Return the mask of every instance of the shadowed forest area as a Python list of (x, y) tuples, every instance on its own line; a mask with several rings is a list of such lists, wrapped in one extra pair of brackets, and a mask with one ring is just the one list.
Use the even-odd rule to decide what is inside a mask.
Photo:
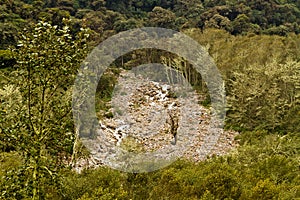
[[(300, 199), (300, 16), (300, 1), (294, 0), (198, 0), (9, 0), (1, 0), (0, 5), (0, 199), (125, 199), (201, 199), (205, 200), (218, 199)], [(225, 129), (239, 132), (234, 141), (239, 144), (223, 155), (210, 155), (204, 160), (196, 162), (183, 158), (162, 169), (147, 173), (125, 173), (103, 166), (85, 169), (78, 173), (73, 169), (78, 159), (88, 160), (91, 153), (81, 142), (74, 124), (72, 109), (72, 89), (79, 67), (89, 53), (102, 41), (122, 31), (149, 26), (173, 29), (189, 36), (203, 46), (214, 60), (225, 83), (227, 105), (226, 110)], [(166, 51), (151, 49), (139, 49), (126, 54), (115, 60), (105, 72), (99, 81), (95, 98), (98, 120), (114, 118), (110, 102), (121, 71), (133, 69), (141, 64), (160, 63), (180, 72), (189, 82), (202, 98), (199, 104), (209, 108), (211, 103), (206, 85), (201, 76), (189, 62), (183, 58)]]

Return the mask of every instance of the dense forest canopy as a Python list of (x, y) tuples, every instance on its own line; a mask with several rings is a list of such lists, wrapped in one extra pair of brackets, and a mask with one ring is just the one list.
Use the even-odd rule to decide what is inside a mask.
[(266, 1), (254, 0), (248, 1), (244, 0), (218, 1), (206, 0), (202, 1), (192, 0), (148, 0), (144, 1), (134, 0), (43, 0), (5, 0), (0, 2), (0, 67), (8, 66), (14, 64), (14, 56), (7, 48), (17, 44), (19, 34), (25, 28), (30, 29), (32, 25), (40, 20), (45, 20), (50, 22), (54, 25), (63, 26), (63, 19), (67, 19), (71, 20), (70, 25), (74, 34), (82, 28), (90, 28), (93, 32), (91, 38), (91, 45), (94, 46), (115, 33), (139, 27), (148, 26), (155, 26), (180, 30), (191, 28), (199, 28), (202, 30), (209, 28), (223, 29), (233, 35), (254, 33), (255, 34), (264, 34), (285, 36), (290, 33), (300, 33), (300, 5), (299, 1), (287, 0), (288, 1), (270, 0)]
[(210, 0), (199, 1), (195, 0), (147, 0), (143, 1), (135, 0), (48, 0), (44, 1), (40, 0), (5, 0), (0, 3), (1, 14), (0, 19), (1, 40), (0, 48), (4, 49), (10, 45), (16, 44), (18, 32), (32, 23), (42, 19), (50, 21), (54, 24), (60, 25), (63, 18), (69, 18), (74, 20), (74, 28), (85, 27), (90, 28), (102, 36), (102, 32), (111, 30), (120, 31), (142, 26), (159, 26), (170, 27), (178, 29), (191, 28), (218, 28), (223, 29), (233, 34), (244, 34), (248, 32), (284, 35), (290, 32), (299, 33), (300, 18), (299, 1), (289, 0), (270, 0), (266, 1), (254, 0), (234, 0), (228, 1), (222, 0), (218, 1)]

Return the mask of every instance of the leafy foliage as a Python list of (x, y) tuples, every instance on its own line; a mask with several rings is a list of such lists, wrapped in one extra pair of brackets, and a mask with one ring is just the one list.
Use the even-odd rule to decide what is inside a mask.
[[(67, 157), (72, 153), (72, 145), (74, 140), (73, 127), (71, 115), (71, 87), (77, 71), (78, 66), (81, 60), (85, 55), (86, 47), (84, 43), (87, 34), (82, 31), (74, 41), (70, 33), (67, 25), (62, 30), (45, 22), (39, 22), (31, 33), (31, 30), (22, 35), (22, 40), (20, 41), (16, 50), (17, 60), (17, 64), (10, 77), (11, 82), (0, 90), (1, 94), (1, 130), (0, 134), (1, 138), (1, 148), (5, 150), (9, 148), (14, 150), (21, 154), (24, 159), (24, 166), (19, 171), (25, 180), (19, 180), (19, 184), (23, 184), (28, 186), (26, 194), (35, 198), (42, 197), (46, 194), (43, 190), (43, 182), (47, 180), (50, 181), (54, 179), (56, 170), (64, 166), (62, 158)], [(11, 189), (7, 189), (5, 196), (10, 196), (9, 191), (17, 192), (13, 183)]]
[(300, 89), (299, 85), (300, 81), (300, 62), (290, 61), (283, 64), (278, 64), (275, 59), (272, 63), (268, 63), (264, 66), (255, 65), (251, 65), (232, 74), (228, 99), (229, 108), (227, 117), (230, 124), (238, 124), (243, 128), (252, 130), (255, 129), (264, 129), (273, 131), (293, 132), (291, 131), (299, 132), (300, 120), (295, 116), (299, 116), (300, 108)]

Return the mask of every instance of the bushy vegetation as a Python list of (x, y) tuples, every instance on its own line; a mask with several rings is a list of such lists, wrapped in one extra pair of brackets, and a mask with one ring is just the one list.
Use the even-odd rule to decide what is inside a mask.
[(267, 63), (264, 65), (250, 65), (246, 68), (240, 69), (232, 74), (229, 85), (230, 89), (230, 93), (228, 97), (229, 108), (227, 117), (231, 124), (238, 124), (243, 128), (250, 130), (257, 129), (264, 129), (274, 132), (276, 131), (286, 133), (292, 131), (299, 132), (300, 122), (300, 117), (294, 117), (300, 114), (300, 67), (300, 63), (295, 61), (288, 61), (284, 64), (280, 64), (274, 59), (272, 63)]
[[(60, 180), (60, 187), (55, 190), (49, 185), (45, 186), (47, 191), (51, 191), (52, 198), (57, 199), (169, 199), (259, 199), (296, 199), (300, 195), (299, 156), (299, 137), (291, 135), (280, 136), (278, 135), (269, 135), (267, 132), (261, 131), (243, 133), (240, 138), (242, 146), (228, 156), (220, 157), (213, 157), (204, 162), (195, 164), (191, 162), (183, 160), (174, 163), (168, 167), (155, 172), (139, 174), (128, 174), (102, 167), (95, 170), (87, 170), (79, 174), (69, 170), (65, 170), (60, 172), (63, 176)], [(2, 155), (7, 159), (5, 162), (1, 161), (1, 165), (7, 169), (12, 167), (5, 167), (5, 164), (10, 163), (14, 155)], [(2, 187), (7, 184), (2, 181)], [(18, 164), (14, 161), (14, 165)]]
[[(0, 193), (0, 199), (245, 199), (296, 199), (300, 197), (300, 70), (299, 3), (295, 1), (222, 1), (203, 1), (185, 0), (171, 1), (75, 0), (42, 1), (38, 0), (5, 0), (0, 3)], [(168, 167), (154, 172), (141, 174), (125, 173), (103, 167), (85, 170), (79, 174), (71, 170), (71, 165), (80, 154), (88, 154), (78, 139), (71, 115), (71, 90), (79, 65), (88, 53), (88, 44), (92, 47), (117, 32), (147, 25), (176, 29), (182, 31), (203, 45), (214, 59), (225, 81), (228, 100), (226, 128), (240, 130), (240, 134), (236, 139), (241, 143), (239, 147), (223, 157), (213, 156), (197, 164), (187, 160), (179, 160)], [(108, 111), (110, 98), (119, 73), (119, 68), (130, 69), (140, 64), (152, 62), (159, 62), (180, 70), (199, 92), (207, 92), (201, 77), (186, 60), (170, 53), (157, 50), (143, 49), (128, 53), (115, 61), (100, 80), (97, 90), (96, 100), (99, 117), (112, 117)]]

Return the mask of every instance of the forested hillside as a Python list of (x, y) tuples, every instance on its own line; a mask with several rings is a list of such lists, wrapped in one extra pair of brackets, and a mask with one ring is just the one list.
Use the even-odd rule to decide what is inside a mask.
[[(150, 199), (206, 199), (300, 199), (300, 31), (300, 1), (292, 0), (149, 0), (2, 0), (0, 4), (0, 199)], [(226, 154), (208, 154), (205, 160), (187, 159), (193, 155), (184, 157), (165, 168), (147, 173), (126, 173), (115, 170), (103, 165), (97, 168), (87, 168), (78, 173), (76, 167), (79, 161), (83, 161), (86, 166), (93, 161), (89, 149), (84, 146), (75, 127), (72, 112), (72, 95), (74, 82), (80, 66), (92, 49), (106, 39), (120, 32), (136, 28), (150, 26), (168, 28), (186, 34), (202, 45), (213, 59), (225, 83), (227, 105), (224, 131), (233, 132), (238, 135), (233, 142), (229, 136), (217, 144), (226, 144)], [(200, 98), (198, 104), (210, 110), (211, 102), (206, 84), (193, 65), (183, 58), (170, 52), (154, 49), (140, 49), (128, 53), (115, 60), (104, 73), (98, 84), (95, 98), (98, 121), (113, 120), (115, 114), (111, 108), (113, 92), (118, 83), (118, 77), (142, 64), (153, 63), (161, 63), (185, 77)], [(150, 91), (140, 91), (132, 105), (133, 110), (138, 110), (146, 99), (140, 95)], [(124, 146), (130, 151), (141, 151), (145, 150), (131, 139)], [(176, 100), (176, 95), (170, 92), (170, 99)], [(105, 127), (107, 133), (117, 127)], [(130, 94), (120, 93), (121, 98)]]
[(267, 34), (284, 35), (291, 32), (299, 34), (300, 12), (299, 8), (300, 2), (292, 0), (273, 0), (267, 1), (253, 0), (249, 1), (237, 0), (226, 1), (224, 0), (216, 1), (206, 0), (202, 1), (190, 0), (153, 0), (145, 1), (131, 0), (127, 1), (119, 0), (48, 0), (43, 1), (41, 0), (5, 0), (0, 3), (1, 14), (0, 18), (1, 42), (0, 46), (2, 50), (11, 45), (16, 44), (18, 33), (20, 31), (41, 19), (52, 22), (53, 24), (62, 25), (63, 18), (68, 19), (73, 19), (72, 25), (73, 27), (72, 32), (78, 31), (80, 27), (86, 27), (93, 30), (98, 41), (116, 32), (143, 26), (158, 26), (180, 30), (188, 28), (201, 28), (199, 29), (214, 28), (223, 29), (234, 35), (252, 32), (258, 34), (263, 33)]

